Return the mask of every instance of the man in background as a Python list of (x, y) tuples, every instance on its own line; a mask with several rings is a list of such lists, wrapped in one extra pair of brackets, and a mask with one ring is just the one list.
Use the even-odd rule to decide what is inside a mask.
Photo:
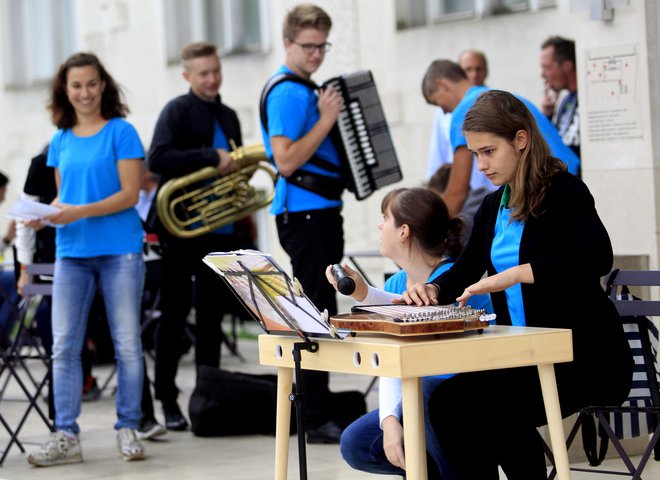
[[(452, 112), (450, 131), (450, 138), (453, 151), (453, 163), (443, 198), (449, 209), (455, 215), (466, 212), (464, 208), (471, 193), (470, 182), (472, 175), (476, 174), (486, 178), (482, 173), (477, 170), (476, 161), (467, 147), (467, 143), (462, 131), (462, 127), (465, 116), (476, 100), (488, 87), (472, 85), (461, 66), (449, 60), (436, 60), (429, 66), (422, 82), (422, 91), (427, 102), (432, 105), (439, 106), (445, 111)], [(530, 102), (522, 97), (518, 97), (523, 101), (534, 117), (541, 132), (549, 146), (553, 155), (566, 163), (571, 173), (575, 173), (579, 167), (579, 160), (571, 150), (564, 145), (556, 130), (547, 118)]]
[[(214, 251), (229, 251), (237, 248), (234, 235), (234, 225), (230, 224), (215, 231), (191, 238), (178, 238), (157, 221), (155, 227), (162, 249), (161, 316), (157, 330), (155, 376), (155, 396), (162, 404), (168, 430), (185, 430), (188, 426), (177, 401), (179, 391), (175, 383), (187, 319), (194, 297), (195, 317), (195, 366), (219, 367), (222, 337), (221, 320), (235, 301), (233, 294), (215, 273), (203, 263), (203, 256)], [(241, 129), (236, 113), (222, 102), (218, 92), (222, 82), (221, 62), (215, 46), (205, 41), (186, 45), (182, 50), (183, 77), (190, 85), (190, 91), (170, 101), (161, 112), (156, 125), (149, 154), (149, 170), (161, 176), (161, 185), (173, 178), (184, 176), (206, 167), (215, 167), (220, 177), (236, 171), (238, 167), (229, 154), (232, 140), (238, 146), (242, 145)]]
[(545, 85), (542, 106), (543, 113), (551, 119), (552, 123), (556, 126), (563, 141), (579, 158), (580, 154), (580, 134), (575, 55), (575, 42), (558, 36), (554, 36), (547, 39), (542, 45), (540, 60), (542, 75)]
[[(452, 165), (455, 152), (450, 140), (450, 127), (453, 115), (439, 106), (436, 110), (429, 151), (428, 176), (429, 180), (433, 179), (437, 172), (446, 165)], [(453, 213), (461, 218), (464, 224), (463, 235), (463, 241), (467, 239), (471, 230), (472, 220), (484, 197), (494, 189), (492, 183), (474, 166), (469, 181), (469, 191), (461, 210)], [(476, 50), (466, 50), (459, 56), (459, 65), (464, 71), (471, 86), (484, 87), (488, 74), (488, 63), (484, 53)], [(448, 177), (450, 170), (445, 167), (443, 176)]]
[(460, 55), (458, 63), (465, 72), (468, 79), (472, 85), (481, 86), (485, 85), (488, 74), (488, 65), (486, 57), (483, 52), (475, 50), (466, 50)]

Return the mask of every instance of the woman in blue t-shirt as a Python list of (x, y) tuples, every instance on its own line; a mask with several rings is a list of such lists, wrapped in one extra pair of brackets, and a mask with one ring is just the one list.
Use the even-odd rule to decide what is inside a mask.
[[(379, 226), (382, 235), (381, 254), (403, 268), (387, 280), (383, 291), (370, 287), (359, 274), (346, 265), (344, 267), (351, 278), (355, 279), (356, 287), (352, 297), (362, 304), (377, 304), (388, 303), (416, 283), (426, 283), (450, 269), (461, 250), (461, 238), (462, 222), (456, 218), (451, 218), (443, 200), (431, 190), (420, 188), (401, 188), (389, 192), (383, 199), (381, 209), (384, 218)], [(342, 435), (340, 445), (342, 456), (354, 468), (372, 473), (405, 476), (405, 461), (401, 405), (401, 379), (381, 377), (379, 388), (379, 409), (369, 412), (348, 426)], [(445, 462), (438, 443), (429, 422), (425, 419), (427, 451), (433, 462), (429, 461), (429, 479), (451, 479), (452, 474)], [(422, 382), (425, 410), (428, 399), (436, 386), (451, 375), (424, 377)], [(488, 295), (478, 295), (470, 298), (469, 306), (486, 309), (491, 314), (492, 308)], [(329, 267), (326, 273), (329, 282), (337, 287)]]
[(123, 102), (119, 88), (94, 54), (77, 53), (67, 59), (53, 79), (49, 104), (53, 122), (58, 128), (51, 141), (48, 154), (48, 165), (55, 168), (58, 197), (52, 202), (61, 210), (46, 219), (57, 226), (52, 315), (53, 343), (53, 375), (56, 430), (40, 450), (27, 457), (30, 464), (42, 466), (82, 462), (82, 453), (78, 436), (80, 429), (77, 421), (81, 408), (81, 352), (90, 305), (98, 287), (103, 296), (118, 367), (118, 382), (116, 405), (118, 419), (115, 426), (119, 451), (124, 461), (144, 458), (144, 449), (135, 434), (142, 414), (140, 405), (143, 379), (143, 357), (140, 338), (140, 306), (144, 275), (144, 266), (141, 253), (143, 232), (135, 206), (139, 191), (140, 165), (144, 152), (136, 130), (122, 118), (128, 113), (128, 107)]

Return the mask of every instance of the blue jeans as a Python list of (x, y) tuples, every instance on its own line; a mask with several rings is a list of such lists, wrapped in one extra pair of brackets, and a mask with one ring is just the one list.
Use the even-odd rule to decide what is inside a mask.
[(56, 418), (55, 423), (56, 428), (78, 434), (80, 430), (77, 420), (81, 409), (82, 379), (81, 350), (85, 336), (89, 311), (96, 291), (99, 287), (104, 300), (117, 363), (117, 387), (116, 404), (118, 420), (115, 425), (115, 429), (126, 427), (137, 429), (141, 416), (141, 402), (143, 378), (143, 356), (140, 337), (140, 307), (144, 278), (144, 265), (141, 253), (103, 256), (88, 258), (58, 258), (55, 263), (53, 291), (52, 319), (53, 339), (53, 376)]
[[(340, 442), (340, 450), (343, 457), (348, 464), (355, 469), (376, 474), (405, 476), (405, 471), (391, 464), (386, 457), (383, 446), (383, 433), (380, 427), (379, 410), (377, 409), (364, 415), (351, 424), (343, 431)], [(428, 460), (436, 462), (437, 470), (429, 464), (429, 480), (440, 477), (433, 475), (433, 471), (438, 470), (442, 473), (442, 480), (451, 480), (455, 478), (449, 466), (444, 459), (439, 443), (428, 418), (428, 400), (437, 386), (445, 378), (437, 377), (424, 377), (422, 382), (425, 423), (426, 445)]]

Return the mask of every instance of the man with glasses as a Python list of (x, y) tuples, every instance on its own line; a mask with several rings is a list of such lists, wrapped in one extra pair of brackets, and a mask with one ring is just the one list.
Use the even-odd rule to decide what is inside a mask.
[[(280, 174), (270, 212), (275, 215), (280, 243), (291, 259), (293, 274), (301, 283), (305, 293), (322, 312), (326, 308), (331, 316), (338, 313), (334, 289), (327, 281), (324, 273), (327, 266), (341, 261), (344, 247), (341, 193), (346, 182), (342, 177), (339, 154), (329, 135), (338, 118), (343, 102), (341, 95), (332, 88), (318, 90), (310, 77), (321, 65), (330, 46), (327, 38), (333, 23), (327, 13), (317, 6), (307, 4), (294, 7), (286, 16), (283, 27), (283, 37), (286, 55), (285, 62), (269, 80), (262, 95), (262, 133), (267, 153), (274, 162)], [(303, 384), (305, 399), (305, 414), (308, 443), (338, 443), (341, 432), (332, 415), (327, 372), (303, 371)]]

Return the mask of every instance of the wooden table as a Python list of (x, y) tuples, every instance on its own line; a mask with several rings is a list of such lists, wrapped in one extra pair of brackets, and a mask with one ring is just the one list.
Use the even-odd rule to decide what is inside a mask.
[[(402, 405), (406, 451), (407, 480), (427, 480), (427, 474), (421, 377), (432, 375), (537, 365), (541, 384), (551, 442), (559, 480), (571, 479), (553, 364), (572, 360), (571, 331), (566, 329), (491, 326), (481, 334), (474, 332), (428, 337), (407, 338), (378, 336), (364, 336), (350, 337), (343, 340), (327, 339), (312, 339), (320, 345), (317, 353), (302, 351), (302, 369), (400, 378), (402, 382)], [(278, 367), (275, 480), (286, 480), (288, 469), (289, 430), (291, 410), (290, 394), (294, 375), (293, 344), (301, 340), (296, 337), (269, 335), (259, 335), (260, 364)]]

